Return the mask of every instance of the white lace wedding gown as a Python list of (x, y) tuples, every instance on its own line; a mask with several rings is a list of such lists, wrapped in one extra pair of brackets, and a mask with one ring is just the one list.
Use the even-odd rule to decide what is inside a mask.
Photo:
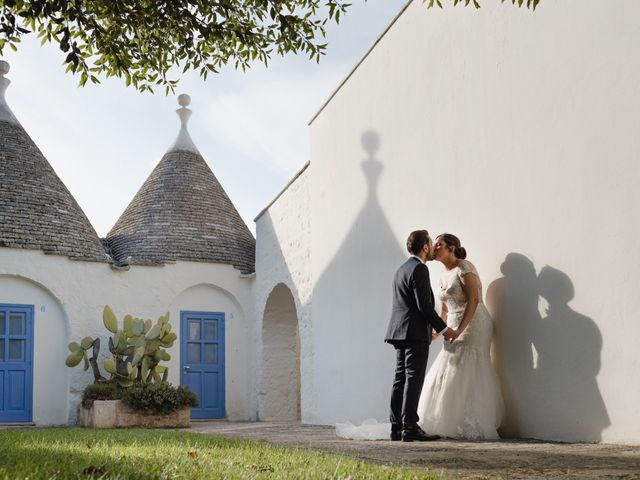
[[(428, 434), (437, 434), (445, 437), (475, 440), (498, 439), (497, 429), (502, 421), (504, 409), (498, 378), (490, 359), (490, 347), (493, 330), (492, 320), (482, 301), (482, 288), (479, 282), (479, 303), (473, 318), (465, 330), (453, 344), (446, 342), (426, 376), (418, 408), (421, 426)], [(461, 260), (456, 268), (444, 272), (441, 278), (439, 298), (448, 308), (447, 321), (448, 326), (455, 329), (460, 325), (466, 305), (466, 300), (460, 278), (467, 273), (478, 274), (471, 261)], [(361, 440), (389, 439), (390, 425), (389, 421), (378, 422), (374, 419), (367, 419), (360, 425), (341, 423), (336, 425), (336, 433), (339, 437)]]
[[(478, 277), (480, 302), (471, 321), (463, 333), (451, 344), (445, 341), (443, 349), (436, 358), (426, 377), (420, 399), (418, 410), (420, 425), (426, 432), (452, 438), (460, 438), (476, 440), (487, 439), (499, 439), (497, 429), (502, 422), (504, 406), (497, 375), (491, 363), (490, 348), (493, 330), (492, 320), (482, 300), (482, 288)], [(460, 260), (458, 266), (449, 271), (445, 271), (441, 277), (439, 298), (447, 307), (447, 323), (450, 328), (459, 328), (467, 304), (460, 277), (468, 273), (478, 276), (476, 269), (470, 261)]]

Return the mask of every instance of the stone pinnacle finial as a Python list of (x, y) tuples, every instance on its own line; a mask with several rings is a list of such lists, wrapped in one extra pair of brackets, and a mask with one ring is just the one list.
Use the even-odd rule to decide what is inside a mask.
[(181, 121), (181, 127), (177, 137), (172, 145), (166, 153), (180, 151), (187, 151), (200, 154), (189, 134), (187, 128), (188, 121), (193, 111), (186, 107), (191, 103), (191, 97), (186, 94), (180, 94), (178, 97), (178, 103), (182, 107), (176, 110), (176, 111)]
[(9, 63), (3, 60), (0, 60), (0, 121), (3, 121), (19, 125), (17, 118), (16, 118), (6, 102), (5, 93), (11, 81), (4, 76), (9, 72), (10, 68)]

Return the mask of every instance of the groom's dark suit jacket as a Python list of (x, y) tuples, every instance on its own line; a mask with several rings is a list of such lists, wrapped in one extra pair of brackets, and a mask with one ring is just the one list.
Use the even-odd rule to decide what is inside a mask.
[(434, 328), (438, 333), (446, 328), (446, 324), (434, 310), (434, 298), (430, 283), (429, 270), (417, 257), (410, 257), (396, 272), (393, 284), (393, 304), (391, 317), (385, 338), (385, 342), (394, 343), (399, 341), (431, 343), (431, 335)]

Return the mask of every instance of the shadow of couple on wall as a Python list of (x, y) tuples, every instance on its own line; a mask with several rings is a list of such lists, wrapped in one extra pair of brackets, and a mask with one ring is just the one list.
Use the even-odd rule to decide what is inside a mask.
[[(574, 296), (574, 285), (567, 274), (550, 266), (543, 267), (538, 274), (531, 259), (519, 253), (509, 253), (501, 266), (502, 277), (494, 281), (487, 289), (487, 303), (494, 318), (495, 332), (493, 347), (494, 359), (502, 384), (506, 409), (506, 423), (501, 433), (506, 436), (570, 441), (575, 440), (596, 442), (601, 440), (603, 430), (611, 423), (596, 380), (600, 367), (602, 336), (594, 320), (573, 310), (569, 305)], [(539, 303), (547, 303), (544, 313), (540, 314)]]

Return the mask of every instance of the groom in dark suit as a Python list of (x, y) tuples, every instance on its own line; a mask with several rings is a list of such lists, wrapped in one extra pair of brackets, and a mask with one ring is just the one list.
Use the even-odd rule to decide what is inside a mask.
[(457, 335), (450, 329), (434, 310), (434, 298), (430, 283), (429, 271), (425, 263), (433, 257), (433, 246), (427, 230), (419, 230), (411, 233), (407, 241), (407, 249), (411, 256), (396, 272), (393, 284), (393, 305), (391, 317), (384, 341), (391, 344), (396, 348), (396, 368), (391, 399), (391, 440), (414, 441), (426, 441), (439, 439), (437, 435), (427, 435), (418, 425), (418, 403), (424, 380), (432, 331), (442, 333), (446, 340), (452, 341)]

